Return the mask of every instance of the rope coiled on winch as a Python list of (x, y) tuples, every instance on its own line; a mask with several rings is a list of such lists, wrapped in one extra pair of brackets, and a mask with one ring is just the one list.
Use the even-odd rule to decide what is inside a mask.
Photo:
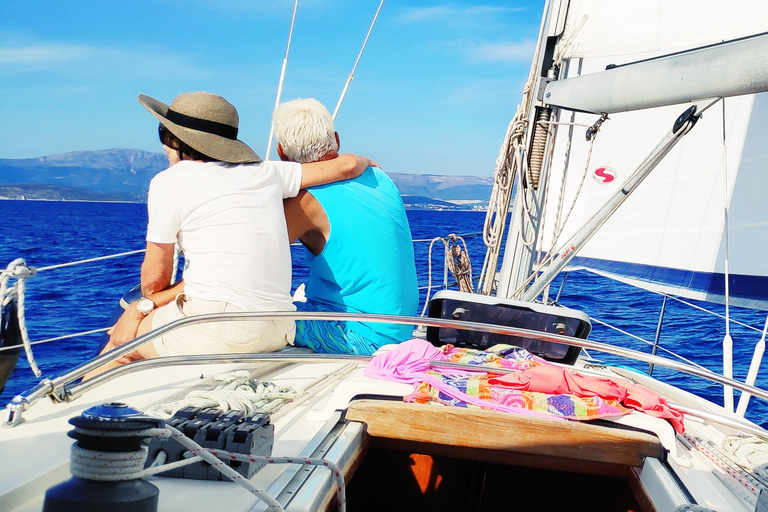
[(124, 481), (142, 478), (164, 472), (178, 466), (190, 464), (203, 460), (266, 503), (270, 510), (284, 511), (284, 507), (272, 496), (230, 467), (222, 459), (244, 462), (265, 462), (269, 464), (298, 464), (325, 467), (332, 471), (334, 477), (339, 510), (343, 512), (346, 508), (345, 480), (340, 468), (332, 462), (321, 458), (281, 457), (262, 457), (204, 448), (174, 427), (168, 425), (164, 428), (152, 428), (130, 432), (93, 430), (76, 427), (75, 431), (81, 434), (97, 437), (124, 437), (129, 434), (135, 437), (155, 437), (172, 438), (187, 448), (193, 456), (180, 462), (143, 469), (144, 461), (146, 457), (146, 448), (136, 452), (123, 452), (113, 453), (82, 449), (75, 443), (72, 448), (71, 474), (79, 478), (101, 481)]

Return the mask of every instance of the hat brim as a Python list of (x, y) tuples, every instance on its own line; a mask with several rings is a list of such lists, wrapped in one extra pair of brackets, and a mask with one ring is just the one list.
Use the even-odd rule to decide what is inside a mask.
[(138, 101), (172, 133), (182, 141), (194, 149), (214, 159), (229, 163), (258, 163), (262, 160), (248, 145), (241, 141), (226, 138), (221, 136), (184, 127), (168, 120), (167, 115), (169, 106), (151, 97), (142, 94), (138, 96)]

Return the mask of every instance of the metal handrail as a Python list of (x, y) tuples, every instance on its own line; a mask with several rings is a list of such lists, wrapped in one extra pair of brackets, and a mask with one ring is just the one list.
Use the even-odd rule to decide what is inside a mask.
[[(710, 371), (636, 351), (599, 342), (566, 336), (512, 327), (456, 320), (375, 314), (302, 312), (233, 312), (207, 314), (180, 319), (147, 333), (56, 378), (43, 380), (26, 394), (17, 395), (6, 408), (7, 414), (3, 426), (12, 426), (21, 422), (21, 413), (46, 395), (59, 402), (72, 400), (74, 396), (67, 387), (87, 373), (132, 352), (143, 345), (171, 331), (186, 326), (209, 322), (288, 319), (360, 321), (451, 328), (531, 338), (604, 352), (665, 367), (726, 385), (768, 401), (768, 391), (727, 378)], [(240, 354), (216, 356), (189, 356), (179, 357), (187, 363), (176, 362), (172, 364), (198, 364), (214, 362), (236, 362), (264, 360), (304, 359), (301, 355), (286, 356), (282, 354)], [(77, 395), (119, 373), (113, 370), (91, 384), (81, 384), (82, 388), (74, 387), (74, 391), (80, 390)], [(161, 358), (141, 366), (134, 366), (136, 370), (155, 364), (159, 365), (170, 364), (172, 358)], [(359, 356), (338, 356), (334, 355), (332, 359), (366, 361)], [(305, 359), (319, 358), (316, 354)], [(328, 362), (328, 358), (322, 357), (321, 361)]]

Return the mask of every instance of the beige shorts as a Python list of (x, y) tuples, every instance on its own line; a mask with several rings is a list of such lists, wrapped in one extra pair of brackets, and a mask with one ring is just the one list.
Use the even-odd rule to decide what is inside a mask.
[[(295, 322), (291, 320), (264, 320), (244, 321), (240, 320), (225, 322), (209, 322), (180, 327), (165, 334), (153, 342), (159, 356), (209, 354), (244, 353), (270, 352), (278, 350), (293, 342), (295, 331)], [(177, 296), (175, 300), (157, 309), (152, 322), (153, 330), (176, 320), (197, 315), (226, 312), (240, 312), (244, 310), (227, 302), (221, 301), (211, 301), (187, 297), (182, 293)]]

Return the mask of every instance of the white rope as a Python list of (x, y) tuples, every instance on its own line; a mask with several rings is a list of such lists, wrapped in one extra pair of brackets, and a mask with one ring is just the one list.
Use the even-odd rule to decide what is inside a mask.
[(354, 78), (355, 71), (360, 61), (380, 12), (385, 0), (381, 0), (368, 31), (353, 67), (353, 68), (346, 81), (336, 106), (332, 115), (334, 122), (336, 118), (341, 105), (344, 99), (350, 84)]
[[(527, 113), (530, 106), (532, 89), (536, 71), (534, 62), (523, 90), (522, 98), (509, 125), (497, 159), (494, 175), (494, 186), (491, 193), (484, 226), (484, 238), (487, 248), (486, 254), (477, 286), (478, 292), (489, 295), (492, 291), (501, 248), (501, 241), (505, 229), (513, 185), (518, 175), (518, 199), (525, 210), (526, 204), (527, 187), (522, 187), (525, 168), (525, 150), (524, 143), (528, 125)], [(543, 39), (544, 29), (544, 22), (542, 21), (537, 41), (535, 55), (539, 54)], [(546, 1), (545, 13), (549, 5), (549, 0)], [(527, 221), (524, 212), (523, 222)]]
[[(454, 234), (449, 234), (448, 241), (453, 244), (446, 247), (445, 258), (445, 264), (451, 272), (455, 279), (460, 291), (464, 292), (473, 293), (474, 291), (472, 284), (472, 269), (466, 243), (462, 238)], [(456, 243), (458, 240), (462, 243), (463, 249)]]
[(147, 409), (148, 413), (168, 418), (174, 415), (177, 411), (187, 407), (194, 407), (203, 408), (214, 407), (227, 412), (231, 410), (243, 411), (247, 414), (252, 414), (258, 410), (269, 412), (284, 402), (298, 398), (303, 391), (295, 385), (287, 385), (279, 386), (273, 383), (263, 382), (256, 379), (251, 379), (250, 374), (247, 370), (239, 370), (216, 375), (213, 379), (221, 382), (214, 390), (194, 390), (187, 394), (185, 398), (169, 403), (156, 405)]
[(722, 442), (722, 447), (731, 459), (742, 467), (752, 472), (754, 477), (758, 478), (763, 485), (768, 485), (768, 443), (754, 436), (745, 437), (739, 436), (726, 436)]
[[(454, 277), (461, 291), (473, 292), (472, 283), (471, 264), (468, 253), (466, 243), (460, 235), (450, 234), (445, 238), (441, 237), (436, 237), (431, 240), (428, 256), (428, 280), (427, 291), (422, 311), (420, 316), (424, 317), (428, 307), (431, 294), (432, 284), (432, 251), (433, 247), (436, 242), (442, 242), (444, 246), (444, 262), (445, 268), (450, 270)], [(459, 241), (463, 244), (463, 255), (456, 242)], [(454, 248), (459, 249), (458, 253), (454, 255)], [(447, 281), (444, 286), (447, 288)]]
[[(560, 212), (560, 208), (558, 208), (558, 222), (556, 222), (553, 238), (549, 254), (554, 252), (558, 240), (563, 231), (580, 195), (587, 176), (593, 150), (594, 142), (597, 137), (592, 137), (589, 144), (587, 156), (582, 176), (573, 199), (567, 212), (562, 221), (563, 222), (559, 222)], [(591, 127), (591, 125), (569, 122), (571, 123), (549, 123), (554, 125), (581, 126)], [(564, 200), (565, 184), (565, 179), (566, 173), (563, 173), (563, 182), (561, 190), (560, 204)], [(570, 137), (569, 138), (570, 145)]]
[(484, 223), (484, 241), (487, 248), (486, 254), (477, 286), (480, 293), (490, 294), (501, 249), (501, 239), (505, 230), (508, 211), (514, 182), (519, 170), (523, 165), (523, 145), (527, 124), (527, 119), (524, 115), (524, 107), (526, 110), (529, 100), (531, 87), (530, 82), (524, 87), (523, 99), (509, 125), (497, 159), (494, 174), (494, 182)]
[(142, 447), (139, 451), (123, 452), (106, 452), (90, 450), (81, 447), (74, 443), (71, 448), (70, 472), (75, 477), (92, 480), (107, 481), (120, 481), (133, 480), (141, 477), (136, 475), (142, 472), (147, 453), (147, 447)]
[[(33, 277), (37, 274), (37, 270), (33, 267), (27, 267), (25, 260), (22, 258), (18, 258), (9, 264), (5, 271), (0, 274), (0, 298), (3, 308), (12, 301), (16, 300), (18, 325), (27, 360), (31, 369), (36, 377), (40, 377), (42, 373), (39, 369), (34, 358), (27, 330), (25, 318), (25, 292), (26, 288), (25, 283), (27, 278)], [(16, 278), (16, 281), (12, 287), (8, 287), (8, 280), (12, 277)]]
[(733, 465), (726, 454), (725, 454), (713, 443), (709, 441), (704, 441), (692, 428), (688, 427), (682, 436), (686, 440), (708, 459), (719, 470), (712, 473), (719, 478), (738, 495), (753, 507), (756, 502), (756, 497), (760, 492), (763, 487), (760, 481), (752, 475)]

